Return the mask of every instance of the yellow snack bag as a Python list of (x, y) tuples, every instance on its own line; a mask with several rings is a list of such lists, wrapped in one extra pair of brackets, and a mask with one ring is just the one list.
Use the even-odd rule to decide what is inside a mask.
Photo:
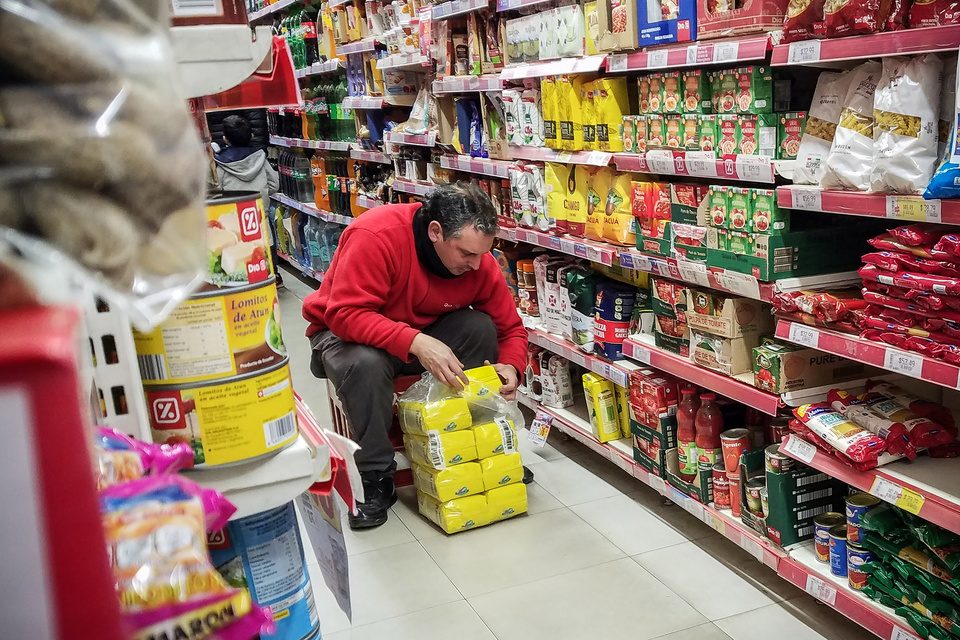
[(412, 472), (414, 484), (418, 492), (428, 495), (441, 502), (465, 496), (483, 493), (484, 488), (480, 466), (477, 462), (469, 462), (441, 470), (431, 468), (417, 464), (412, 465)]
[(449, 432), (468, 428), (472, 426), (472, 419), (469, 406), (466, 399), (455, 397), (430, 402), (402, 401), (398, 402), (398, 416), (403, 433), (427, 435), (429, 431)]
[(616, 173), (611, 182), (604, 203), (604, 208), (602, 234), (603, 238), (612, 242), (628, 246), (636, 246), (635, 223), (631, 205), (631, 174)]
[(567, 233), (579, 237), (584, 237), (587, 218), (589, 186), (591, 176), (587, 166), (578, 164), (574, 165), (566, 165), (566, 193), (564, 203), (567, 219)]
[(588, 373), (583, 375), (583, 383), (591, 425), (593, 429), (593, 434), (599, 442), (603, 443), (620, 438), (621, 429), (617, 417), (617, 408), (613, 382), (592, 374)]
[(594, 171), (590, 176), (588, 192), (586, 223), (584, 235), (590, 239), (603, 240), (604, 220), (603, 216), (606, 204), (607, 195), (615, 172), (609, 167), (605, 166)]
[(596, 137), (598, 149), (611, 152), (623, 152), (623, 140), (620, 132), (623, 116), (630, 113), (627, 84), (626, 77), (606, 77), (596, 80), (595, 103), (597, 132)]
[(557, 163), (545, 162), (545, 178), (547, 197), (547, 205), (548, 215), (556, 219), (556, 228), (558, 233), (566, 232), (568, 228), (568, 216), (565, 205), (567, 194), (567, 176), (569, 172), (568, 165)]
[(450, 465), (455, 465), (477, 459), (478, 455), (474, 431), (470, 429), (446, 433), (431, 431), (426, 435), (404, 434), (403, 440), (407, 456), (413, 462), (437, 469), (443, 469)]
[(449, 534), (486, 525), (491, 522), (488, 515), (487, 500), (485, 494), (473, 495), (443, 502), (423, 493), (418, 493), (418, 505), (421, 515), (432, 521)]
[(595, 88), (599, 80), (582, 84), (580, 94), (583, 125), (583, 148), (587, 150), (594, 150), (598, 149), (597, 142), (597, 118), (594, 98)]
[(523, 475), (523, 468), (520, 453), (488, 457), (479, 462), (485, 489), (489, 491), (494, 488), (522, 481)]
[(513, 422), (504, 418), (499, 418), (491, 422), (475, 426), (472, 430), (475, 438), (477, 457), (483, 459), (497, 455), (510, 455), (517, 452), (516, 433)]
[(629, 389), (618, 385), (614, 384), (614, 389), (617, 402), (618, 416), (622, 438), (631, 438), (629, 403)]
[(527, 511), (527, 495), (526, 486), (520, 482), (502, 487), (492, 489), (486, 493), (488, 512), (488, 516), (493, 523)]
[(541, 79), (541, 105), (543, 121), (545, 146), (549, 148), (559, 149), (557, 87), (555, 78), (550, 75)]
[(581, 90), (584, 79), (582, 75), (561, 75), (556, 78), (558, 113), (558, 123), (559, 149), (571, 151), (577, 151), (583, 149), (583, 122)]

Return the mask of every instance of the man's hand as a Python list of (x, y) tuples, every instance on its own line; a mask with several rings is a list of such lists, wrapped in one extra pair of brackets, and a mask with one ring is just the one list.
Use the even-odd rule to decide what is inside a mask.
[(462, 390), (469, 381), (463, 370), (463, 365), (449, 347), (441, 341), (420, 332), (411, 343), (410, 353), (416, 356), (425, 369), (443, 384), (456, 390)]
[[(511, 401), (515, 399), (516, 395), (519, 378), (519, 374), (513, 365), (497, 363), (492, 365), (504, 384), (499, 388), (499, 394), (506, 400)], [(490, 365), (490, 361), (485, 361), (485, 365)]]

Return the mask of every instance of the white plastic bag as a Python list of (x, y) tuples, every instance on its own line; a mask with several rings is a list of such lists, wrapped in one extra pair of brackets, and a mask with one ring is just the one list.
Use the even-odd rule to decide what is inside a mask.
[(879, 61), (868, 61), (852, 70), (844, 80), (846, 91), (839, 121), (821, 182), (823, 189), (832, 189), (865, 191), (871, 186), (870, 178), (874, 163), (873, 116), (874, 96), (881, 74), (882, 66)]
[(825, 160), (830, 150), (840, 114), (844, 85), (842, 81), (846, 73), (824, 72), (819, 76), (799, 148), (795, 166), (794, 184), (818, 184), (823, 174)]
[(951, 55), (944, 60), (943, 79), (941, 87), (938, 129), (938, 162), (944, 161), (948, 155), (947, 148), (950, 138), (956, 93), (956, 83), (958, 63), (958, 55)]

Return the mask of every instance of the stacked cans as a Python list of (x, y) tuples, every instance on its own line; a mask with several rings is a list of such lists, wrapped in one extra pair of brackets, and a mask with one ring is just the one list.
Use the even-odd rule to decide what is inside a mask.
[(866, 586), (867, 575), (861, 567), (873, 559), (873, 553), (862, 547), (861, 518), (867, 511), (879, 505), (879, 499), (866, 493), (854, 493), (846, 497), (846, 513), (828, 512), (815, 518), (815, 548), (818, 561), (831, 564), (831, 574), (847, 578), (851, 588), (859, 590)]

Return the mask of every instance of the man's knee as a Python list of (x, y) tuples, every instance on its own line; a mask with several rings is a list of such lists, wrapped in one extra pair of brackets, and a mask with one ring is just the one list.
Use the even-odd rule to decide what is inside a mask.
[(465, 315), (464, 324), (465, 328), (465, 332), (471, 340), (486, 346), (497, 346), (498, 336), (497, 328), (491, 317), (485, 313), (474, 310), (468, 310)]
[(338, 350), (334, 353), (324, 353), (322, 357), (324, 368), (328, 374), (339, 379), (337, 383), (352, 382), (369, 383), (379, 378), (388, 379), (393, 378), (391, 356), (386, 351), (368, 345), (352, 344), (347, 348)]

